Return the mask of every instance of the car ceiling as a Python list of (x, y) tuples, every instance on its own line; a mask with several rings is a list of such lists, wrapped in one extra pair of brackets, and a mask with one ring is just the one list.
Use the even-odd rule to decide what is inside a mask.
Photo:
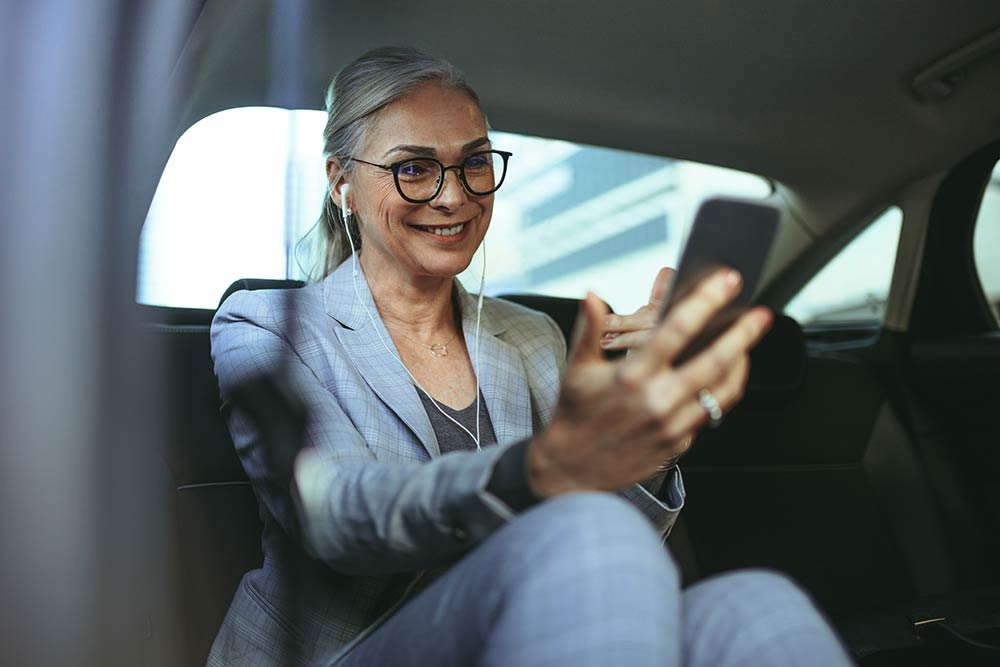
[[(915, 73), (1000, 25), (1000, 3), (941, 0), (830, 3), (772, 0), (749, 3), (606, 2), (558, 0), (493, 3), (448, 2), (422, 3), (352, 1), (315, 3), (283, 43), (278, 39), (293, 3), (282, 3), (279, 11), (262, 0), (206, 0), (181, 62), (194, 81), (177, 132), (214, 111), (236, 106), (263, 105), (322, 108), (322, 93), (333, 72), (370, 47), (387, 44), (412, 44), (448, 59), (462, 68), (480, 93), (494, 128), (715, 163), (765, 174), (791, 187), (806, 190), (834, 183), (844, 189), (879, 190), (943, 168), (1000, 133), (1000, 53), (973, 63), (951, 97), (940, 102), (920, 102), (909, 87)], [(299, 78), (272, 63), (295, 63), (274, 55), (301, 45), (303, 66)]]

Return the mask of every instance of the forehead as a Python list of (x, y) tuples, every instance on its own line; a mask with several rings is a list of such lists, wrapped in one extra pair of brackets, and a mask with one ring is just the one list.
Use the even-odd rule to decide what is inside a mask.
[(462, 146), (487, 135), (487, 127), (481, 110), (466, 92), (432, 83), (423, 85), (387, 106), (380, 113), (366, 140), (366, 152), (373, 157), (380, 158), (388, 151), (399, 145), (423, 146), (435, 149), (439, 157), (460, 151)]

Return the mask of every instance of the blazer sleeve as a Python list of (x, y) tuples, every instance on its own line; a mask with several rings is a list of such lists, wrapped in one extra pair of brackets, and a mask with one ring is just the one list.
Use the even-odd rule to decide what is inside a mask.
[(235, 388), (258, 376), (279, 376), (290, 386), (307, 411), (305, 446), (296, 463), (298, 517), (303, 547), (338, 571), (350, 574), (379, 574), (426, 569), (451, 562), (510, 519), (513, 512), (485, 489), (502, 448), (452, 453), (426, 463), (380, 464), (331, 392), (297, 354), (279, 326), (267, 299), (246, 290), (226, 300), (212, 324), (212, 352), (224, 407), (228, 414), (231, 435), (246, 471), (267, 511), (287, 530), (290, 523), (290, 490), (277, 488), (267, 464), (261, 435), (250, 420), (230, 403)]
[(647, 482), (632, 485), (620, 491), (620, 495), (634, 504), (653, 524), (662, 539), (666, 539), (673, 527), (678, 515), (683, 507), (686, 493), (684, 489), (680, 468), (675, 466), (671, 471), (667, 473), (660, 486), (660, 490), (655, 493), (651, 492), (648, 487), (655, 488), (655, 481), (651, 480)]

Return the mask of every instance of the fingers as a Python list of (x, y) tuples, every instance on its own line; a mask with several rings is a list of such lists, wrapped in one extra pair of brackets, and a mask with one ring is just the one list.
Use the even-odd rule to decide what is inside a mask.
[(712, 387), (727, 375), (732, 366), (745, 358), (750, 349), (757, 344), (770, 327), (773, 318), (769, 310), (761, 306), (750, 310), (739, 318), (713, 343), (677, 370), (687, 383), (697, 388)]
[(654, 281), (649, 300), (649, 304), (656, 307), (657, 311), (662, 307), (673, 281), (676, 271), (668, 267), (662, 267), (658, 273)]
[(642, 329), (654, 328), (658, 323), (663, 303), (669, 290), (676, 272), (672, 268), (664, 267), (658, 273), (655, 279), (648, 304), (630, 315), (608, 314), (605, 325), (605, 332), (609, 334), (630, 332)]
[(723, 413), (726, 414), (734, 408), (743, 397), (749, 370), (749, 362), (747, 356), (742, 356), (727, 371), (725, 375), (713, 384), (699, 386), (685, 383), (689, 390), (675, 410), (672, 418), (660, 435), (666, 440), (674, 440), (681, 437), (686, 433), (702, 428), (709, 419), (709, 414), (699, 399), (700, 390), (706, 389), (716, 398)]
[(620, 350), (629, 350), (636, 349), (646, 344), (652, 336), (652, 328), (620, 334), (605, 334), (601, 341), (602, 348), (609, 351)]
[(634, 313), (629, 315), (608, 314), (605, 319), (604, 328), (605, 332), (613, 334), (629, 332), (644, 329), (649, 329), (656, 326), (658, 317), (658, 310), (648, 306), (644, 306)]
[(667, 404), (676, 406), (676, 420), (670, 424), (669, 435), (677, 435), (690, 428), (699, 428), (708, 416), (697, 397), (700, 390), (708, 389), (719, 402), (724, 413), (731, 409), (742, 399), (749, 368), (749, 351), (767, 331), (772, 320), (771, 312), (765, 308), (755, 308), (743, 315), (709, 347), (672, 373), (665, 373), (672, 381), (663, 385), (662, 400)]
[[(707, 390), (717, 401), (724, 417), (742, 401), (750, 368), (750, 361), (745, 356), (734, 364), (725, 377), (713, 385), (705, 386), (701, 388)], [(702, 427), (711, 419), (711, 415), (701, 402), (700, 388), (677, 411), (677, 425), (673, 428), (680, 429), (686, 428), (698, 429)]]
[(729, 268), (715, 272), (698, 284), (692, 294), (672, 307), (665, 320), (655, 332), (648, 345), (632, 358), (646, 373), (655, 373), (666, 364), (670, 364), (705, 327), (714, 315), (739, 293), (743, 283), (739, 273)]
[(668, 439), (675, 438), (688, 431), (702, 426), (708, 416), (698, 400), (699, 391), (706, 388), (715, 396), (724, 413), (735, 406), (742, 397), (749, 368), (748, 352), (766, 332), (771, 322), (771, 313), (765, 308), (755, 308), (742, 316), (708, 348), (679, 368), (663, 367), (659, 372), (643, 381), (641, 371), (623, 364), (619, 375), (645, 388), (651, 413), (670, 416), (665, 422), (661, 436)]
[(589, 291), (582, 303), (575, 327), (573, 347), (569, 357), (571, 364), (603, 359), (600, 343), (603, 332), (603, 325), (608, 312), (608, 306), (599, 298)]

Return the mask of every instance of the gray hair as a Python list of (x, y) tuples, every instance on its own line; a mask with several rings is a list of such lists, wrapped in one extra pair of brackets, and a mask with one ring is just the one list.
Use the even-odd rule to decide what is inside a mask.
[[(359, 155), (382, 109), (426, 82), (434, 82), (466, 92), (479, 107), (481, 101), (462, 73), (449, 63), (412, 48), (398, 47), (382, 47), (369, 51), (339, 71), (327, 89), (326, 98), (327, 122), (323, 133), (325, 158), (337, 158), (341, 168), (340, 173), (351, 173), (356, 166), (346, 158)], [(350, 239), (359, 250), (361, 242), (357, 222), (352, 216), (348, 221), (351, 239), (347, 237), (342, 211), (332, 203), (328, 184), (320, 217), (318, 221), (321, 253), (310, 278), (320, 280), (327, 276), (345, 259), (350, 256)]]

